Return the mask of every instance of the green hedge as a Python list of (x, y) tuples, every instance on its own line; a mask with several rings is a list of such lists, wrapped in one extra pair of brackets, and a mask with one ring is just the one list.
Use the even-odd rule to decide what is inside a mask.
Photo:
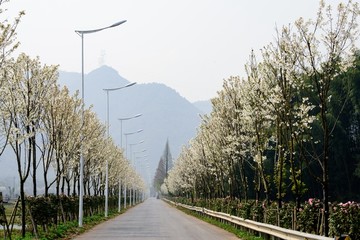
[[(40, 226), (45, 233), (49, 227), (53, 227), (71, 221), (78, 220), (79, 208), (79, 200), (78, 196), (70, 196), (62, 195), (58, 197), (54, 195), (51, 195), (47, 197), (42, 196), (32, 197), (26, 197), (26, 206), (28, 210), (26, 225), (31, 229), (36, 230)], [(83, 210), (84, 218), (98, 215), (104, 213), (105, 196), (84, 196), (83, 201)], [(118, 196), (110, 196), (108, 200), (108, 211), (115, 211), (118, 209)], [(123, 198), (122, 200), (122, 206), (123, 204)]]

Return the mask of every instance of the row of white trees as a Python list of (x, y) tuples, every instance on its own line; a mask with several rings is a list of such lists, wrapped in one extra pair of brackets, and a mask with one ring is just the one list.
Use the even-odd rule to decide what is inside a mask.
[[(340, 4), (335, 11), (321, 0), (316, 20), (305, 21), (302, 17), (292, 25), (282, 27), (277, 33), (275, 41), (261, 50), (261, 61), (257, 61), (253, 51), (246, 66), (247, 78), (231, 77), (224, 81), (223, 88), (212, 101), (213, 109), (210, 115), (205, 115), (196, 137), (184, 148), (165, 182), (166, 190), (173, 194), (207, 198), (232, 196), (247, 200), (249, 192), (255, 192), (256, 199), (260, 200), (261, 194), (268, 202), (270, 191), (275, 192), (279, 209), (290, 183), (290, 188), (295, 200), (300, 204), (300, 199), (307, 189), (303, 179), (303, 171), (312, 164), (317, 166), (320, 171), (312, 183), (321, 185), (325, 216), (323, 234), (328, 234), (328, 187), (329, 177), (328, 173), (330, 138), (347, 98), (347, 92), (339, 102), (340, 108), (336, 116), (328, 113), (328, 105), (332, 97), (330, 90), (334, 80), (352, 63), (356, 50), (354, 43), (358, 35), (358, 25), (359, 5), (350, 1), (346, 4)], [(312, 127), (315, 127), (320, 135), (314, 136)], [(267, 169), (274, 169), (270, 173)]]
[[(84, 158), (84, 195), (99, 195), (104, 194), (105, 180), (105, 168), (107, 159), (109, 166), (109, 191), (110, 195), (118, 191), (120, 182), (124, 185), (128, 185), (137, 190), (144, 190), (145, 186), (141, 178), (135, 171), (124, 157), (123, 150), (116, 146), (112, 139), (107, 137), (105, 133), (105, 126), (100, 121), (90, 107), (83, 110), (82, 102), (78, 92), (71, 96), (67, 87), (60, 87), (58, 83), (58, 67), (42, 65), (38, 58), (32, 59), (25, 54), (20, 54), (15, 60), (11, 55), (18, 45), (16, 38), (16, 28), (23, 13), (22, 11), (12, 24), (7, 19), (0, 23), (0, 47), (1, 51), (0, 60), (0, 130), (1, 144), (0, 154), (10, 147), (13, 151), (13, 157), (16, 162), (20, 181), (20, 194), (22, 202), (23, 216), (23, 224), (25, 224), (25, 197), (24, 186), (25, 182), (32, 180), (33, 196), (37, 196), (37, 183), (41, 178), (45, 184), (45, 196), (49, 194), (49, 188), (55, 187), (57, 195), (61, 194), (76, 195), (79, 191), (79, 160), (81, 151)], [(49, 172), (54, 172), (56, 177), (49, 177)], [(4, 3), (0, 0), (0, 6)]]

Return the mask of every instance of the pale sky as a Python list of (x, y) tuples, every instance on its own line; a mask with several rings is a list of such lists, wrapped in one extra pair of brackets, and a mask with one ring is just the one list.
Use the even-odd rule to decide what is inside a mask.
[[(100, 0), (12, 0), (2, 6), (9, 10), (1, 14), (0, 18), (11, 20), (19, 10), (25, 10), (26, 14), (22, 19), (17, 31), (21, 45), (18, 51), (24, 52), (32, 57), (39, 56), (42, 63), (47, 65), (58, 64), (62, 71), (81, 72), (81, 39), (74, 30), (87, 30), (105, 27), (122, 20), (127, 20), (127, 22), (115, 28), (84, 36), (85, 50), (85, 74), (104, 64), (116, 69), (121, 76), (132, 82), (145, 83), (156, 82), (165, 84), (190, 101), (207, 100), (217, 95), (217, 91), (221, 90), (223, 79), (237, 75), (244, 76), (244, 67), (252, 48), (255, 52), (274, 40), (276, 26), (280, 27), (292, 23), (300, 17), (315, 18), (319, 3), (319, 0)], [(341, 0), (326, 0), (327, 3), (337, 4)]]

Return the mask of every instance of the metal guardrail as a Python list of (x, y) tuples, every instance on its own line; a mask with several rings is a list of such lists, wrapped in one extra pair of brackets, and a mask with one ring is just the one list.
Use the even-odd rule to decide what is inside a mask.
[(264, 235), (273, 236), (281, 239), (290, 240), (334, 240), (334, 238), (331, 238), (302, 232), (288, 229), (268, 224), (258, 222), (242, 218), (228, 214), (220, 212), (209, 210), (205, 208), (197, 207), (174, 202), (164, 198), (162, 199), (176, 206), (178, 206), (194, 211), (202, 213), (220, 219), (222, 219), (230, 223), (232, 223), (263, 234)]

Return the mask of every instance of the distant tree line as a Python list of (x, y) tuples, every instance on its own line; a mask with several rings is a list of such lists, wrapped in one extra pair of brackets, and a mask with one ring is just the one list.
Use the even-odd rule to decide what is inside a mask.
[(167, 140), (163, 154), (160, 159), (158, 163), (158, 166), (155, 172), (153, 183), (153, 184), (155, 191), (160, 192), (161, 190), (161, 186), (163, 185), (164, 181), (167, 176), (169, 171), (173, 166), (173, 162), (169, 144), (169, 141)]
[(195, 138), (184, 148), (165, 182), (168, 192), (173, 195), (209, 199), (229, 197), (247, 201), (255, 198), (257, 203), (276, 201), (279, 213), (285, 200), (294, 200), (299, 211), (301, 201), (310, 197), (320, 198), (323, 213), (322, 234), (329, 235), (329, 201), (360, 200), (360, 189), (358, 185), (360, 178), (360, 53), (354, 45), (359, 33), (358, 19), (359, 5), (351, 1), (345, 4), (341, 4), (334, 10), (321, 1), (316, 20), (306, 20), (301, 18), (293, 25), (285, 26), (276, 31), (276, 39), (262, 49), (260, 58), (252, 51), (246, 67), (246, 78), (232, 77), (225, 80), (222, 89), (212, 101), (213, 111), (208, 115), (203, 116), (202, 123)]

